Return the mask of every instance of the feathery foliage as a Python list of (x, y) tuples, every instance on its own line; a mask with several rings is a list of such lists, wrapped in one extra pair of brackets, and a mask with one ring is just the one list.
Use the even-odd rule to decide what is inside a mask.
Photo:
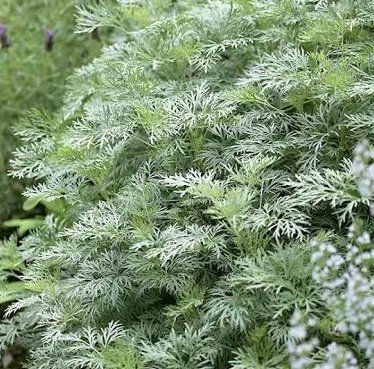
[[(110, 0), (79, 7), (77, 32), (82, 33), (109, 26), (114, 30), (113, 44), (104, 49), (101, 56), (88, 65), (77, 70), (71, 78), (60, 115), (37, 114), (19, 126), (17, 132), (24, 144), (12, 160), (12, 176), (37, 181), (24, 192), (30, 203), (59, 200), (64, 208), (58, 217), (47, 217), (45, 224), (23, 240), (20, 252), (27, 264), (22, 280), (33, 293), (20, 299), (8, 308), (9, 319), (0, 326), (1, 345), (21, 343), (31, 350), (27, 368), (115, 368), (118, 362), (125, 368), (194, 369), (252, 369), (289, 367), (288, 347), (295, 334), (289, 323), (296, 311), (303, 311), (303, 319), (313, 323), (310, 332), (320, 338), (322, 352), (337, 340), (345, 343), (354, 353), (354, 359), (362, 368), (371, 367), (356, 335), (349, 330), (336, 334), (337, 315), (325, 297), (325, 284), (315, 276), (315, 261), (310, 244), (313, 237), (343, 246), (349, 225), (358, 217), (372, 230), (369, 207), (374, 193), (360, 190), (367, 182), (357, 179), (357, 165), (352, 164), (354, 147), (364, 138), (372, 141), (373, 77), (372, 66), (373, 8), (371, 0), (314, 1), (310, 0), (197, 1), (185, 0), (120, 1)], [(310, 365), (318, 366), (318, 354)]]

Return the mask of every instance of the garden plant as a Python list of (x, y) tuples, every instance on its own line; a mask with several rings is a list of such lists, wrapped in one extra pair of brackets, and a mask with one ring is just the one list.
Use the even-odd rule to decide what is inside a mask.
[(374, 6), (372, 0), (139, 0), (106, 0), (78, 5), (75, 32), (80, 35), (111, 31), (110, 41), (94, 61), (76, 70), (68, 80), (63, 102), (55, 113), (35, 112), (17, 124), (15, 131), (22, 144), (15, 152), (10, 171), (11, 177), (31, 183), (23, 192), (28, 210), (43, 204), (53, 204), (42, 225), (28, 233), (17, 246), (14, 237), (5, 243), (0, 261), (11, 263), (26, 289), (8, 308), (0, 327), (0, 347), (19, 346), (27, 349), (26, 369), (372, 369), (374, 365), (374, 293), (373, 266), (374, 124)]

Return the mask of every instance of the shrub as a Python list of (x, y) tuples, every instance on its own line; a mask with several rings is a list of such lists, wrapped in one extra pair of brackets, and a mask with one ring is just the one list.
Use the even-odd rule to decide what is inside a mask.
[(352, 163), (353, 149), (362, 138), (372, 139), (372, 50), (373, 22), (371, 1), (202, 1), (125, 1), (109, 1), (79, 8), (78, 32), (90, 32), (100, 26), (112, 26), (116, 30), (113, 44), (103, 50), (101, 57), (77, 71), (71, 79), (61, 115), (35, 116), (17, 130), (25, 145), (16, 152), (12, 172), (15, 177), (41, 180), (25, 191), (29, 203), (60, 201), (60, 216), (48, 216), (44, 225), (23, 241), (21, 252), (28, 265), (23, 276), (31, 293), (8, 308), (9, 319), (1, 325), (2, 344), (21, 343), (30, 349), (28, 368), (112, 368), (116, 355), (123, 366), (166, 369), (261, 368), (288, 368), (288, 345), (295, 337), (304, 338), (303, 328), (288, 327), (290, 319), (300, 310), (307, 322), (315, 322), (310, 334), (319, 336), (322, 350), (338, 340), (351, 348), (359, 365), (369, 367), (356, 335), (349, 330), (336, 335), (337, 317), (325, 295), (325, 285), (315, 272), (316, 256), (309, 246), (312, 238), (344, 246), (348, 227), (356, 217), (372, 228), (369, 207), (373, 193), (357, 190), (357, 169)]

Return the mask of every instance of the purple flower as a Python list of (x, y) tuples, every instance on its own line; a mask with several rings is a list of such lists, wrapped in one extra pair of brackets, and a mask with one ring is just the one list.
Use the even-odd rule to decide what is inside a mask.
[(48, 52), (52, 51), (54, 43), (54, 32), (52, 30), (48, 29), (45, 32), (45, 48)]
[(6, 35), (7, 31), (7, 27), (5, 25), (1, 24), (0, 25), (0, 37), (4, 37), (2, 36)]
[(0, 37), (1, 47), (4, 48), (8, 48), (10, 45), (10, 41), (7, 35), (7, 27), (5, 25), (1, 24), (0, 25)]

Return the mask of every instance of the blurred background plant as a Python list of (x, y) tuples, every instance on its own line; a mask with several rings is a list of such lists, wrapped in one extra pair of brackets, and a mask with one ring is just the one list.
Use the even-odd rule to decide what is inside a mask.
[[(55, 111), (61, 103), (64, 92), (65, 80), (74, 68), (88, 62), (99, 52), (101, 44), (99, 34), (95, 31), (91, 36), (74, 34), (74, 17), (75, 11), (74, 7), (79, 4), (81, 0), (35, 0), (31, 1), (17, 0), (2, 0), (0, 6), (0, 19), (2, 38), (2, 46), (0, 50), (0, 189), (0, 239), (8, 233), (4, 225), (4, 221), (10, 218), (23, 218), (25, 214), (22, 205), (21, 193), (23, 185), (18, 181), (7, 178), (8, 165), (12, 150), (16, 147), (17, 141), (12, 132), (15, 123), (24, 118), (30, 109), (36, 108), (51, 112)], [(24, 224), (14, 221), (5, 224), (11, 227)]]

